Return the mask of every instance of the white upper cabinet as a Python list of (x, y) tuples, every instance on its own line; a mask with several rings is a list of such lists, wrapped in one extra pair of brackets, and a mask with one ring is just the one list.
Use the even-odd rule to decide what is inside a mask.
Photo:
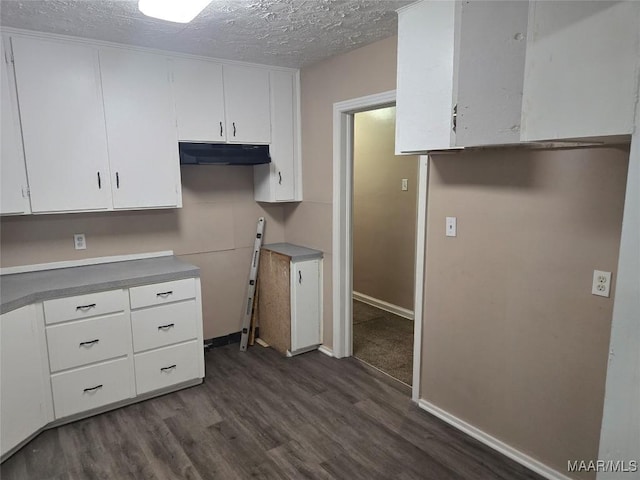
[(177, 131), (175, 110), (170, 79), (169, 60), (162, 56), (118, 49), (104, 48), (99, 51), (111, 173), (111, 187), (113, 194), (113, 206), (117, 209), (126, 209), (181, 206), (181, 197)]
[(457, 2), (425, 0), (399, 10), (397, 92), (396, 153), (416, 152), (470, 146), (514, 143), (519, 141), (528, 8), (526, 2), (517, 1)]
[(172, 60), (174, 88), (178, 131), (178, 137), (180, 141), (202, 142), (226, 142), (226, 128), (224, 112), (223, 75), (222, 64), (206, 61), (176, 58)]
[(559, 1), (531, 1), (529, 16), (530, 34), (528, 40), (524, 84), (522, 118), (522, 139), (526, 141), (564, 139), (585, 139), (592, 137), (627, 135), (633, 133), (635, 104), (640, 56), (640, 1), (591, 1), (587, 2)]
[(99, 66), (97, 49), (91, 46), (22, 37), (12, 37), (12, 43), (17, 87), (27, 170), (31, 195), (32, 212), (55, 212), (106, 209), (110, 207), (109, 170)]
[(0, 45), (1, 58), (0, 63), (0, 72), (1, 78), (0, 93), (1, 97), (0, 102), (1, 117), (0, 124), (0, 146), (1, 150), (0, 165), (0, 214), (24, 214), (30, 212), (30, 207), (22, 143), (21, 139), (13, 74), (9, 60), (11, 55), (9, 51), (5, 51), (3, 41)]
[(265, 69), (232, 65), (224, 65), (223, 70), (225, 98), (227, 141), (234, 143), (268, 144), (271, 140), (270, 96), (269, 71)]
[(299, 165), (298, 145), (296, 141), (297, 135), (297, 77), (294, 72), (284, 71), (271, 71), (270, 76), (271, 102), (271, 137), (270, 152), (272, 163), (254, 166), (254, 194), (256, 201), (269, 202), (278, 202), (295, 201), (301, 199), (298, 175)]

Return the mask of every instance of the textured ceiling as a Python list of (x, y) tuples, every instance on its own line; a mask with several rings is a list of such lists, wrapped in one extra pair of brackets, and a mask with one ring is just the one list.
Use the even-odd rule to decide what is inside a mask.
[(148, 18), (137, 10), (137, 0), (0, 0), (0, 24), (4, 26), (83, 37), (205, 56), (290, 67), (301, 67), (395, 34), (397, 30), (396, 9), (415, 0), (214, 0), (191, 24), (177, 24)]

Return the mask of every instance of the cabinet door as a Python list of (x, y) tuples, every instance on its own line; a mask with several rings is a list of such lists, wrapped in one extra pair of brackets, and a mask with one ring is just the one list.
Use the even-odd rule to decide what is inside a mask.
[(265, 144), (271, 142), (269, 71), (265, 69), (225, 65), (223, 69), (227, 131), (227, 141), (237, 143)]
[(2, 456), (43, 427), (47, 422), (45, 410), (46, 399), (42, 358), (44, 344), (39, 337), (34, 304), (0, 315), (0, 449)]
[(181, 59), (173, 59), (172, 64), (179, 141), (206, 142), (224, 142), (226, 138), (226, 128), (224, 118), (224, 103), (222, 69), (222, 64), (205, 61)]
[(457, 146), (495, 145), (520, 142), (520, 120), (521, 116), (528, 12), (528, 3), (524, 1), (500, 1), (464, 2), (458, 3), (459, 13), (459, 27), (456, 57), (457, 107), (457, 125), (455, 136)]
[(568, 1), (531, 1), (529, 13), (530, 32), (528, 37), (524, 81), (522, 118), (522, 139), (526, 141), (582, 138), (632, 134), (634, 127), (634, 113), (640, 57), (639, 44), (640, 2), (630, 1), (611, 2), (607, 1), (574, 2)]
[(25, 169), (23, 148), (19, 130), (19, 121), (17, 113), (17, 103), (11, 69), (9, 64), (10, 52), (5, 51), (4, 41), (0, 45), (0, 52), (3, 56), (0, 62), (0, 72), (1, 80), (0, 93), (1, 97), (0, 102), (1, 117), (0, 124), (0, 145), (1, 149), (0, 166), (0, 214), (21, 214), (31, 212), (27, 193), (28, 189)]
[(180, 204), (180, 178), (176, 118), (169, 71), (169, 60), (162, 56), (105, 48), (100, 51), (100, 56), (111, 175), (111, 184), (114, 208), (121, 209), (159, 207), (174, 207)]
[(110, 204), (107, 149), (97, 50), (90, 46), (19, 37), (12, 37), (17, 87), (26, 161), (31, 197), (32, 212), (52, 212), (108, 209)]
[(401, 153), (449, 148), (452, 144), (452, 127), (455, 2), (433, 1), (423, 1), (398, 11), (397, 107), (396, 134), (396, 153)]
[(254, 194), (256, 201), (270, 202), (295, 201), (298, 184), (297, 171), (299, 167), (296, 148), (296, 139), (297, 131), (296, 124), (297, 116), (296, 81), (294, 72), (280, 71), (271, 71), (270, 76), (271, 106), (271, 142), (270, 146), (271, 164), (254, 165)]
[(292, 298), (291, 348), (292, 352), (311, 346), (321, 344), (320, 327), (321, 318), (320, 268), (320, 260), (308, 260), (310, 261), (294, 262), (291, 266)]

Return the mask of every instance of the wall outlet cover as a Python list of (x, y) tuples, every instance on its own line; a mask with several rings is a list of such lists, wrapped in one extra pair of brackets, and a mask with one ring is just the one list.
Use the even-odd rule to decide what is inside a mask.
[(602, 271), (594, 270), (592, 286), (592, 294), (605, 297), (610, 297), (611, 276), (611, 272)]
[(86, 245), (86, 241), (85, 234), (74, 234), (74, 246), (76, 250), (83, 250), (87, 248)]

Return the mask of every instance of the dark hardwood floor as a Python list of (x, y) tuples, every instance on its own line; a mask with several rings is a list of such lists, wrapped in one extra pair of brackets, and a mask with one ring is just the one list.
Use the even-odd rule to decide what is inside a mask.
[(410, 400), (410, 389), (354, 359), (335, 360), (315, 351), (288, 359), (271, 350), (256, 346), (242, 354), (235, 343), (206, 353), (206, 382), (201, 385), (43, 432), (0, 467), (1, 480), (137, 479), (246, 479), (250, 478), (389, 479), (502, 479), (507, 480), (536, 479), (540, 477), (419, 409)]

